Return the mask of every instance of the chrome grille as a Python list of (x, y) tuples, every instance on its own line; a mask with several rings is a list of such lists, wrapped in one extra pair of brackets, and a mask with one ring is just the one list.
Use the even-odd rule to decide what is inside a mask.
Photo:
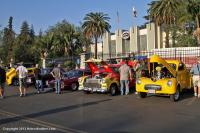
[(159, 85), (147, 84), (149, 85), (146, 85), (144, 86), (145, 90), (150, 90), (148, 89), (157, 90), (161, 90), (162, 87)]
[(97, 83), (84, 83), (84, 87), (93, 88), (101, 88), (101, 84)]

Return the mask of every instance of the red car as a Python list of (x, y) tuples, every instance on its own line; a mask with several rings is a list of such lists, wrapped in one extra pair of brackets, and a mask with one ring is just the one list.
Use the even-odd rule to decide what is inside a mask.
[[(74, 70), (73, 70), (66, 72), (63, 74), (63, 78), (61, 80), (61, 89), (67, 89), (69, 88), (74, 91), (78, 90), (79, 85), (78, 78), (79, 78), (85, 75), (91, 75), (91, 74), (90, 70), (84, 69), (76, 69)], [(48, 87), (56, 89), (55, 88), (55, 80), (53, 80), (48, 83)]]
[[(92, 59), (87, 61), (86, 60), (87, 65), (88, 65), (92, 72), (92, 74), (91, 76), (83, 77), (83, 78), (79, 80), (80, 85), (79, 89), (84, 91), (85, 93), (94, 92), (98, 92), (103, 93), (110, 92), (110, 94), (114, 96), (115, 95), (120, 91), (120, 76), (118, 71), (120, 66), (120, 64), (114, 64), (116, 65), (111, 64), (107, 64), (106, 62), (99, 60)], [(132, 78), (134, 79), (130, 81), (130, 87), (135, 87), (135, 78)], [(134, 74), (133, 75), (134, 77)]]

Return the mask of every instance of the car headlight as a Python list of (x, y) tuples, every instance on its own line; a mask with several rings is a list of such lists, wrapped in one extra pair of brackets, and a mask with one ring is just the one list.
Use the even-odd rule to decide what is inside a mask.
[(105, 78), (101, 79), (101, 83), (105, 83), (105, 79), (103, 79)]
[(168, 80), (167, 84), (169, 87), (172, 86), (172, 81), (170, 80)]
[(139, 78), (137, 81), (137, 84), (141, 84), (141, 80)]

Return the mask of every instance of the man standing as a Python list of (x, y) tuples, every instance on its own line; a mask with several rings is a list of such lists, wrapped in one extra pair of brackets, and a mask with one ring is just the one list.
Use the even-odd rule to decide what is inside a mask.
[(126, 59), (125, 62), (122, 66), (121, 64), (121, 67), (119, 69), (120, 75), (120, 79), (121, 91), (121, 95), (124, 95), (124, 86), (126, 89), (125, 94), (128, 95), (129, 93), (129, 79), (132, 80), (131, 71), (130, 67), (128, 66), (128, 62)]
[[(18, 73), (19, 79), (19, 85), (20, 97), (26, 96), (26, 87), (27, 89), (26, 79), (28, 71), (27, 71), (26, 67), (23, 66), (23, 62), (22, 61), (18, 67), (17, 66), (16, 72)], [(22, 90), (23, 87), (24, 93)]]
[(1, 65), (0, 66), (0, 95), (3, 100), (4, 96), (4, 91), (6, 79), (6, 73), (4, 69), (3, 69)]
[(34, 74), (36, 82), (36, 87), (38, 94), (42, 91), (44, 91), (43, 84), (41, 78), (39, 66), (40, 65), (36, 64), (36, 68)]
[(194, 92), (194, 96), (198, 96), (196, 97), (200, 98), (200, 57), (198, 57), (197, 60), (197, 64), (193, 65), (192, 70), (191, 68), (191, 73), (193, 76), (193, 80)]
[(60, 84), (61, 78), (61, 73), (60, 64), (58, 64), (57, 67), (54, 68), (51, 73), (52, 75), (55, 79), (55, 84), (56, 94), (60, 94), (61, 93), (60, 88), (61, 88)]

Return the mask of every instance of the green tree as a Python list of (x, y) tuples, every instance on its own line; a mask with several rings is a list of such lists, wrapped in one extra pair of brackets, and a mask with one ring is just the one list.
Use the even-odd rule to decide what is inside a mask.
[(82, 25), (83, 31), (86, 37), (89, 38), (94, 39), (95, 47), (95, 60), (97, 57), (97, 47), (98, 39), (102, 37), (102, 35), (107, 31), (108, 33), (111, 27), (109, 23), (110, 17), (109, 19), (108, 15), (101, 12), (98, 12), (94, 13), (93, 12), (86, 14), (86, 16), (84, 17), (84, 21)]
[(3, 30), (0, 30), (0, 48), (2, 46), (3, 42)]
[(11, 58), (12, 58), (12, 53), (15, 40), (15, 34), (13, 30), (13, 25), (12, 27), (13, 23), (12, 25), (13, 21), (13, 17), (10, 17), (9, 19), (8, 26), (4, 28), (3, 35), (3, 47), (2, 45), (3, 49), (3, 53), (1, 53), (4, 58), (3, 58), (5, 63), (9, 63)]
[(49, 33), (53, 33), (54, 35), (54, 42), (52, 46), (52, 51), (54, 51), (54, 55), (65, 56), (72, 56), (77, 55), (81, 52), (80, 49), (81, 48), (82, 48), (83, 43), (85, 44), (85, 42), (83, 42), (84, 39), (83, 34), (81, 32), (80, 28), (79, 28), (74, 25), (70, 23), (65, 20), (61, 21), (63, 22), (59, 22), (54, 26), (50, 27), (50, 29), (46, 32)]
[(19, 44), (24, 45), (26, 45), (31, 44), (30, 29), (27, 21), (24, 21), (22, 24), (19, 36), (18, 35), (19, 40)]
[(177, 13), (179, 10), (180, 6), (183, 1), (181, 0), (157, 0), (159, 1), (155, 1), (151, 2), (149, 10), (150, 19), (156, 23), (158, 25), (163, 25), (164, 28), (166, 33), (166, 47), (169, 47), (169, 33), (170, 35), (169, 27), (175, 24), (176, 22)]
[(196, 35), (198, 42), (199, 47), (200, 45), (200, 24), (199, 20), (200, 16), (200, 1), (198, 0), (188, 0), (188, 5), (187, 9), (188, 11), (191, 15), (195, 21), (196, 23), (196, 30), (194, 32), (195, 37)]
[(14, 51), (15, 59), (18, 63), (20, 61), (29, 62), (34, 62), (34, 55), (31, 54), (31, 50), (32, 44), (33, 43), (30, 36), (30, 29), (28, 24), (25, 20), (22, 24), (21, 28), (20, 33), (16, 39), (16, 42)]
[(30, 38), (32, 45), (34, 43), (35, 37), (35, 33), (33, 25), (31, 25), (30, 34), (29, 32), (30, 36)]

